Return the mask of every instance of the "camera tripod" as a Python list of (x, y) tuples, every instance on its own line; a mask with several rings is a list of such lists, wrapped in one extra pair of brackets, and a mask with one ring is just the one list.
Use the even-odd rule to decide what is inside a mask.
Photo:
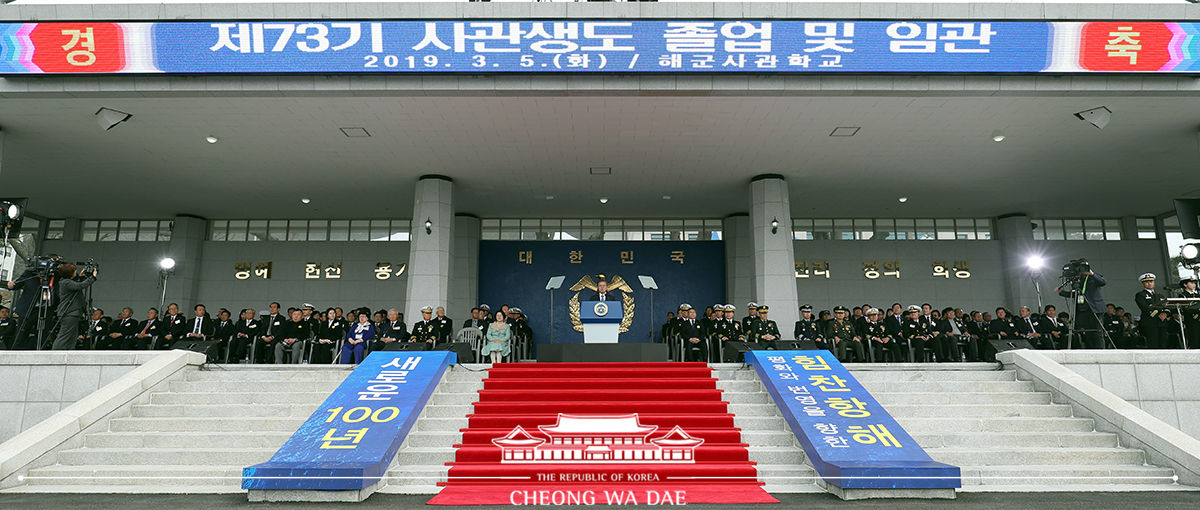
[(1074, 309), (1075, 313), (1071, 317), (1068, 325), (1067, 350), (1073, 349), (1073, 345), (1074, 339), (1077, 334), (1082, 334), (1098, 330), (1105, 341), (1108, 348), (1117, 349), (1115, 342), (1104, 327), (1099, 315), (1095, 312), (1084, 302), (1083, 309), (1092, 316), (1095, 323), (1098, 327), (1096, 330), (1090, 329), (1076, 329), (1076, 325), (1080, 314), (1079, 297), (1079, 293), (1074, 286), (1074, 282), (1064, 282), (1064, 286), (1068, 284), (1072, 286), (1070, 292), (1070, 296), (1064, 299), (1068, 299), (1068, 309)]

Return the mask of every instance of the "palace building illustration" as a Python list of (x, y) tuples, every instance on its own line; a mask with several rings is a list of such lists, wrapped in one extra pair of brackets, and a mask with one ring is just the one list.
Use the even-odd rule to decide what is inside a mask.
[(677, 425), (662, 436), (650, 439), (660, 427), (640, 424), (637, 414), (617, 415), (571, 415), (559, 413), (556, 425), (538, 425), (539, 431), (547, 438), (535, 437), (519, 425), (503, 437), (493, 439), (492, 443), (502, 449), (502, 463), (695, 463), (694, 452), (705, 440), (691, 436)]

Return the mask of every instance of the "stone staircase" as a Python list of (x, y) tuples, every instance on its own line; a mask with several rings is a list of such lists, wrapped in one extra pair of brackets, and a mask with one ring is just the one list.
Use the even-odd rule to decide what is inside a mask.
[(461, 430), (468, 427), (467, 414), (471, 413), (473, 404), (478, 398), (478, 391), (483, 388), (483, 382), (488, 364), (461, 364), (451, 368), (437, 388), (389, 468), (385, 485), (377, 492), (405, 494), (436, 494), (440, 489), (437, 483), (446, 481), (449, 468), (446, 463), (454, 460), (455, 453), (454, 445), (460, 443), (462, 438)]
[[(1092, 419), (1073, 416), (1072, 406), (1053, 403), (1048, 392), (1036, 392), (1032, 382), (1016, 380), (1015, 372), (998, 370), (995, 364), (910, 365), (898, 364), (850, 364), (852, 373), (935, 460), (962, 467), (963, 491), (1131, 491), (1194, 490), (1175, 483), (1173, 469), (1146, 465), (1144, 451), (1121, 447), (1116, 434), (1097, 432)], [(769, 492), (809, 492), (817, 488), (810, 479), (816, 474), (753, 370), (718, 364), (719, 388), (724, 389), (736, 422), (753, 448), (763, 448), (769, 441), (773, 448), (791, 451), (796, 461), (789, 464), (760, 463), (760, 477)], [(786, 431), (788, 438), (780, 437), (778, 431)]]
[(55, 465), (29, 470), (23, 484), (4, 492), (79, 493), (239, 493), (243, 467), (268, 460), (350, 372), (350, 368), (336, 365), (211, 365), (185, 373), (183, 379), (169, 382), (167, 391), (151, 393), (147, 403), (132, 405), (129, 416), (110, 419), (108, 430), (85, 435), (83, 447), (59, 451)]

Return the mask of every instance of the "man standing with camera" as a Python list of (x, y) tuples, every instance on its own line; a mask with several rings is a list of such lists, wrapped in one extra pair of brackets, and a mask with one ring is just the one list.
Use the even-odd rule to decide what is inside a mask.
[(60, 265), (56, 272), (59, 300), (57, 311), (59, 319), (59, 331), (52, 347), (53, 350), (73, 350), (76, 345), (80, 322), (83, 318), (87, 304), (85, 290), (95, 282), (98, 276), (98, 269), (93, 269), (83, 280), (74, 280), (79, 274), (76, 264), (65, 263)]
[[(1093, 271), (1087, 259), (1076, 259), (1065, 265), (1063, 274), (1064, 284), (1054, 290), (1061, 296), (1075, 299), (1075, 320), (1073, 330), (1079, 333), (1082, 338), (1081, 344), (1087, 349), (1103, 349), (1102, 329), (1098, 316), (1106, 310), (1106, 303), (1100, 289), (1107, 284), (1107, 280)], [(1069, 284), (1071, 288), (1063, 288)]]

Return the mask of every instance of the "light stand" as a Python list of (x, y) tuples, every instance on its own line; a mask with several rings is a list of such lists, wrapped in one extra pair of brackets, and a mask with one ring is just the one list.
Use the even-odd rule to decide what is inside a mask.
[(565, 279), (565, 275), (552, 276), (548, 281), (545, 288), (549, 293), (549, 312), (547, 316), (550, 341), (549, 343), (554, 343), (554, 325), (553, 312), (554, 308), (553, 301), (554, 291), (560, 289)]
[(650, 342), (653, 343), (653, 339), (655, 327), (654, 298), (654, 290), (658, 290), (658, 287), (653, 277), (645, 275), (638, 275), (638, 278), (643, 288), (650, 291), (650, 304), (649, 337)]
[(173, 275), (173, 270), (176, 264), (175, 260), (169, 256), (159, 261), (159, 273), (160, 277), (161, 293), (159, 309), (161, 310), (165, 303), (168, 279)]

